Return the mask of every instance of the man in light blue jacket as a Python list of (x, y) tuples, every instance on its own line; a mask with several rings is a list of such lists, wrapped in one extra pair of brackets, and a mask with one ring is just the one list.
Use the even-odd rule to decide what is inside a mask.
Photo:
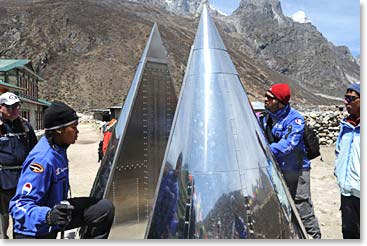
[(341, 193), (342, 232), (344, 239), (360, 239), (360, 84), (356, 83), (349, 86), (345, 95), (344, 103), (349, 114), (350, 115), (341, 121), (341, 129), (336, 144), (336, 157), (334, 174), (335, 174)]

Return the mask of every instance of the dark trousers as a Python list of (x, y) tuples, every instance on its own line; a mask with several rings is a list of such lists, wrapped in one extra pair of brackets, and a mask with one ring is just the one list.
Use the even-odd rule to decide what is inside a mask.
[[(114, 214), (114, 207), (111, 201), (104, 199), (102, 200), (90, 197), (80, 197), (78, 198), (72, 198), (67, 200), (75, 207), (72, 213), (72, 219), (69, 224), (65, 228), (65, 230), (81, 227), (87, 227), (86, 231), (83, 236), (83, 238), (90, 239), (107, 239), (113, 222)], [(13, 234), (14, 239), (27, 239), (31, 238), (42, 239), (56, 239), (57, 235), (57, 231), (53, 231), (48, 234), (34, 237), (15, 233)]]
[(297, 190), (295, 198), (294, 197), (295, 204), (300, 215), (302, 221), (308, 234), (312, 236), (315, 239), (321, 239), (321, 231), (319, 225), (318, 220), (315, 214), (313, 204), (311, 199), (310, 180), (310, 170), (301, 170), (299, 176)]
[(8, 239), (7, 232), (9, 225), (9, 214), (8, 210), (9, 206), (9, 203), (11, 199), (15, 194), (16, 190), (16, 188), (7, 190), (4, 190), (0, 188), (0, 239), (5, 238), (3, 239)]
[(294, 201), (303, 224), (308, 234), (312, 236), (315, 239), (321, 239), (321, 232), (317, 218), (315, 215), (313, 205), (311, 198), (310, 181), (310, 170), (301, 170), (294, 172), (284, 173), (284, 177), (292, 197)]
[(360, 200), (358, 197), (352, 196), (345, 196), (341, 195), (341, 204), (342, 224), (342, 228), (343, 238), (346, 239), (360, 239)]

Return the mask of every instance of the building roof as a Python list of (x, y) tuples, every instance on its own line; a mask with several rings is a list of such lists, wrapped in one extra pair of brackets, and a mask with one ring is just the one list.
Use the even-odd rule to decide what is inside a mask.
[(0, 59), (0, 72), (7, 72), (13, 69), (17, 69), (17, 68), (25, 70), (29, 73), (38, 78), (40, 82), (41, 81), (45, 81), (45, 80), (33, 71), (33, 68), (31, 69), (26, 66), (24, 66), (31, 62), (31, 60), (25, 59)]
[(51, 104), (52, 103), (48, 101), (43, 99), (38, 99), (37, 101), (47, 106), (50, 106)]
[(5, 81), (0, 80), (0, 86), (5, 86), (3, 87), (19, 91), (20, 90), (25, 90), (25, 88), (22, 88), (12, 84), (4, 82)]
[(34, 100), (26, 98), (26, 97), (19, 96), (22, 102), (26, 102), (32, 104), (40, 105), (44, 106), (48, 106), (51, 104), (48, 101), (41, 99)]
[(95, 108), (93, 109), (89, 109), (93, 112), (98, 113), (108, 113), (111, 111), (109, 109), (103, 108)]
[(110, 109), (121, 109), (122, 107), (122, 105), (116, 105), (108, 107)]
[(0, 59), (0, 71), (6, 72), (15, 68), (17, 68), (22, 67), (30, 62), (30, 60), (26, 59)]

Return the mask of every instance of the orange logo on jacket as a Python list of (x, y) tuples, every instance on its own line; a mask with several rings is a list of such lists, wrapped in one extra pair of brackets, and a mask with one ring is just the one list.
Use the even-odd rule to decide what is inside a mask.
[(32, 163), (30, 166), (30, 168), (33, 172), (38, 173), (42, 173), (44, 171), (44, 167), (41, 165), (37, 163)]

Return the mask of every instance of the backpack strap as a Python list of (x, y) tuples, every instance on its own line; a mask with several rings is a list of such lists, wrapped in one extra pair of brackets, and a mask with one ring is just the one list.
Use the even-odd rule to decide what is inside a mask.
[(24, 131), (24, 132), (26, 135), (24, 139), (25, 139), (26, 143), (27, 151), (30, 151), (30, 129), (29, 124), (30, 124), (26, 118), (20, 117), (20, 121), (21, 120)]
[(4, 137), (16, 137), (25, 136), (28, 134), (25, 132), (17, 133), (13, 133), (11, 132), (9, 133), (1, 135)]
[(22, 166), (5, 166), (0, 164), (0, 170), (21, 170), (22, 168)]
[[(273, 133), (272, 135), (273, 121), (269, 114), (265, 112), (263, 112), (259, 117), (261, 124), (262, 129), (263, 129), (265, 136), (270, 144), (276, 142)], [(266, 122), (266, 126), (264, 129), (264, 122)]]

